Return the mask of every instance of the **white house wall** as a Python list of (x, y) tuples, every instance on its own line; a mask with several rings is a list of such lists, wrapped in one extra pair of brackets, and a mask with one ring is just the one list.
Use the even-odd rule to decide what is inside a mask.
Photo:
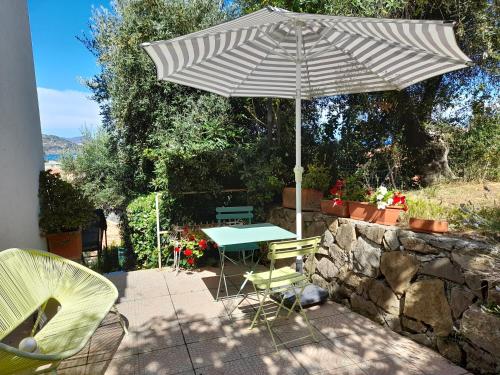
[(10, 247), (31, 248), (45, 248), (44, 240), (39, 236), (38, 219), (39, 204), (37, 193), (39, 172), (43, 167), (43, 155), (40, 122), (36, 89), (32, 48), (27, 6), (25, 0), (0, 0), (0, 251)]

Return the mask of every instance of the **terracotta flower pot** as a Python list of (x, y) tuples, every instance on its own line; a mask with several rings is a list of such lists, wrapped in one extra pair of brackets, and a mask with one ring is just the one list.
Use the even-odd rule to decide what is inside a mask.
[(334, 205), (332, 200), (321, 200), (321, 212), (325, 214), (331, 215), (339, 217), (349, 217), (349, 209), (348, 202), (343, 200), (342, 205)]
[[(302, 201), (302, 211), (320, 211), (320, 203), (323, 197), (323, 193), (320, 191), (312, 189), (302, 189), (301, 195)], [(284, 189), (282, 195), (283, 199), (282, 207), (296, 209), (296, 188), (288, 187)]]
[(353, 201), (348, 201), (349, 209), (349, 214), (352, 219), (365, 221), (370, 222), (375, 222), (379, 214), (376, 206), (370, 203)]
[(429, 220), (414, 218), (409, 218), (409, 225), (411, 229), (418, 232), (439, 233), (444, 233), (448, 232), (448, 222), (440, 220)]
[(48, 250), (53, 253), (59, 255), (68, 259), (76, 260), (80, 260), (82, 255), (82, 239), (81, 232), (79, 229), (78, 231), (55, 233), (46, 235)]
[(379, 214), (378, 215), (375, 222), (378, 224), (387, 225), (395, 225), (398, 221), (401, 210), (401, 208), (396, 206), (388, 206), (384, 209), (378, 209)]
[(357, 202), (349, 201), (349, 208), (350, 218), (385, 225), (396, 225), (400, 213), (402, 208), (395, 206), (388, 206), (384, 209), (378, 209), (376, 205), (370, 203), (364, 202)]

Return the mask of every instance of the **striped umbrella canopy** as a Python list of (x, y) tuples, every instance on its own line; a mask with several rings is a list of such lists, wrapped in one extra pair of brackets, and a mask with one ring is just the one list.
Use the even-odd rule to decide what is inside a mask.
[(455, 39), (452, 22), (396, 19), (362, 18), (296, 13), (273, 7), (268, 7), (237, 19), (197, 32), (169, 40), (143, 43), (142, 46), (156, 64), (157, 78), (228, 96), (296, 98), (296, 164), (295, 171), (296, 183), (297, 237), (302, 238), (301, 193), (302, 168), (301, 163), (301, 105), (300, 100), (323, 96), (389, 90), (399, 90), (430, 77), (466, 67), (472, 62), (459, 48)]

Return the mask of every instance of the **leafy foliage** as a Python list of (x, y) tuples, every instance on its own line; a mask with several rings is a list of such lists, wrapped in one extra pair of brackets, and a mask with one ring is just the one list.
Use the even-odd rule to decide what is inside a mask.
[(72, 179), (72, 183), (80, 187), (85, 196), (96, 206), (108, 210), (123, 206), (124, 202), (126, 188), (122, 181), (122, 175), (124, 167), (117, 159), (116, 155), (111, 147), (109, 134), (100, 128), (93, 134), (89, 129), (85, 129), (83, 133), (83, 143), (79, 150), (75, 155), (71, 154), (64, 154), (62, 158), (62, 167), (64, 171), (70, 175)]
[(309, 164), (306, 171), (303, 176), (302, 186), (307, 189), (314, 189), (318, 190), (322, 192), (326, 192), (329, 186), (331, 181), (331, 177), (328, 170), (325, 166), (316, 164)]
[(53, 174), (51, 170), (40, 172), (39, 179), (39, 197), (40, 205), (39, 226), (43, 234), (73, 231), (86, 226), (94, 217), (94, 209), (91, 203), (80, 191), (71, 184), (61, 179), (60, 174)]
[[(156, 233), (156, 222), (155, 199), (155, 194), (152, 193), (147, 195), (139, 197), (130, 202), (126, 210), (128, 225), (128, 237), (130, 240), (132, 248), (136, 256), (137, 262), (139, 267), (150, 268), (158, 267), (158, 255)], [(162, 263), (165, 264), (169, 253), (162, 251)]]

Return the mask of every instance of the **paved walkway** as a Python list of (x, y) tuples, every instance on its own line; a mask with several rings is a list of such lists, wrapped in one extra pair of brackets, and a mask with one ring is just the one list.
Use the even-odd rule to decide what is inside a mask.
[[(255, 300), (245, 301), (234, 313), (232, 319), (227, 315), (235, 299), (218, 302), (214, 301), (217, 278), (216, 269), (206, 269), (200, 272), (176, 274), (167, 270), (152, 270), (113, 274), (108, 276), (116, 285), (120, 293), (118, 308), (129, 324), (129, 334), (124, 336), (116, 317), (110, 314), (98, 330), (87, 347), (80, 354), (62, 363), (59, 374), (107, 374), (111, 375), (146, 374), (212, 375), (217, 374), (245, 375), (272, 374), (392, 375), (456, 375), (469, 374), (465, 370), (454, 365), (433, 351), (380, 326), (340, 305), (332, 302), (308, 310), (308, 315), (315, 329), (319, 342), (315, 343), (308, 339), (297, 341), (276, 353), (265, 327), (249, 330), (250, 319), (255, 311)], [(276, 332), (280, 340), (286, 341), (307, 335), (304, 324), (297, 316), (276, 324)], [(241, 281), (240, 276), (230, 279), (230, 289), (234, 292)]]

